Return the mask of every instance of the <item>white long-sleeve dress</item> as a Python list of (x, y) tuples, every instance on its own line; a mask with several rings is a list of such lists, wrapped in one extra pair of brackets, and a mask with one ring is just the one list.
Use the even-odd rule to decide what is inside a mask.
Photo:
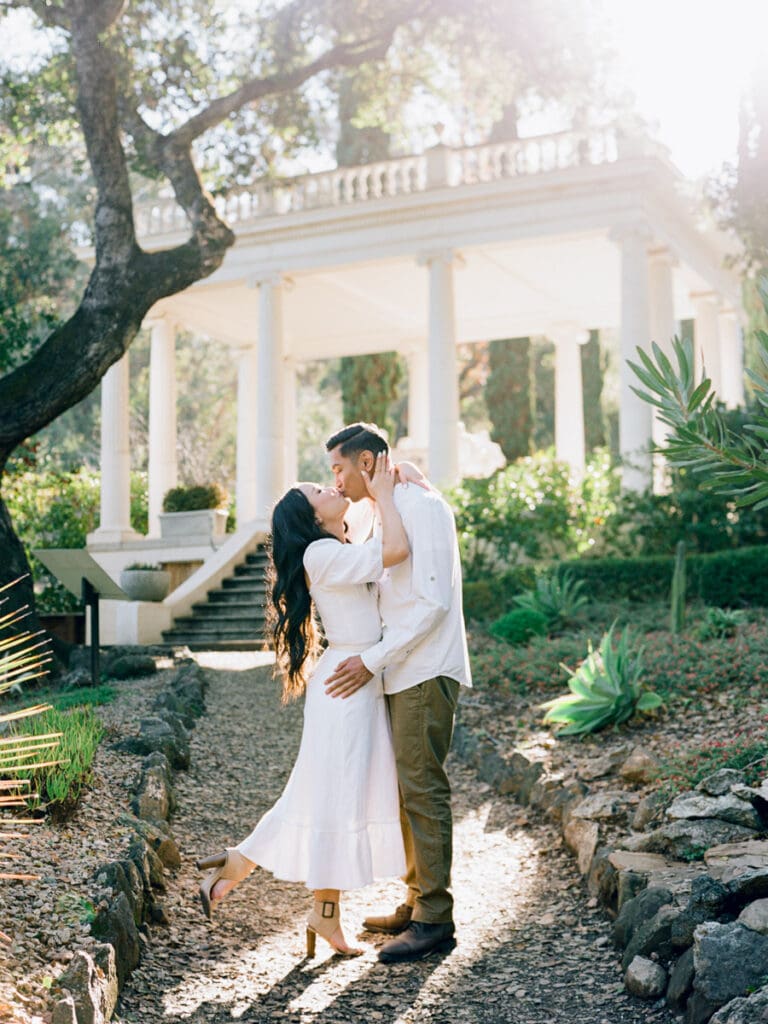
[(383, 572), (381, 543), (377, 538), (358, 545), (323, 539), (311, 543), (304, 554), (304, 565), (311, 582), (310, 591), (329, 643), (313, 670), (306, 689), (303, 732), (295, 765), (281, 797), (237, 848), (247, 858), (284, 880), (302, 882), (310, 889), (334, 888), (345, 890), (363, 887), (375, 879), (399, 876), (405, 873), (405, 856), (399, 818), (397, 779), (389, 723), (380, 674), (347, 698), (330, 698), (323, 685), (341, 659), (360, 653), (378, 641), (381, 631), (375, 583)]

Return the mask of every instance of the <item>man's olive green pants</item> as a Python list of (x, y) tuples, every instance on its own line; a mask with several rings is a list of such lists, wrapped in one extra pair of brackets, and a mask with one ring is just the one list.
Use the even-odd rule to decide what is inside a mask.
[(406, 855), (406, 873), (403, 880), (408, 887), (407, 904), (413, 906), (413, 920), (431, 923), (452, 922), (453, 899), (449, 891), (452, 854), (452, 822), (450, 786), (444, 768), (451, 741), (459, 688), (459, 682), (444, 676), (439, 676), (387, 697), (399, 783), (400, 815)]

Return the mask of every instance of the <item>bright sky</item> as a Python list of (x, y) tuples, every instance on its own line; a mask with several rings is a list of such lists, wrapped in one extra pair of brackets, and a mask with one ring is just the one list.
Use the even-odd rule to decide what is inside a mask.
[(739, 98), (752, 68), (768, 59), (768, 0), (603, 0), (610, 23), (622, 72), (621, 77), (636, 95), (640, 112), (657, 126), (658, 137), (671, 149), (672, 159), (686, 175), (697, 177), (717, 169), (721, 164), (735, 154), (737, 142)]
[[(736, 153), (739, 99), (748, 76), (758, 61), (768, 60), (768, 0), (603, 0), (606, 20), (618, 54), (618, 73), (623, 83), (636, 94), (640, 113), (652, 123), (660, 140), (670, 148), (672, 159), (687, 176), (698, 177), (715, 171)], [(5, 59), (24, 59), (36, 52), (23, 16), (11, 15), (3, 28)]]

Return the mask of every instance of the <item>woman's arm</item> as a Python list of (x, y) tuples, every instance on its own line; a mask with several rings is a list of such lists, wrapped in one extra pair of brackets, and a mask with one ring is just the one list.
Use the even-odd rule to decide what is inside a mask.
[(426, 490), (434, 490), (433, 486), (419, 467), (415, 464), (407, 460), (397, 463), (394, 468), (399, 483), (407, 487), (409, 483), (414, 483)]
[(382, 524), (382, 559), (384, 568), (401, 563), (410, 555), (408, 540), (400, 516), (394, 504), (394, 488), (396, 480), (396, 474), (389, 461), (386, 453), (380, 453), (376, 458), (374, 472), (372, 477), (362, 470), (363, 478), (369, 493), (376, 503), (377, 510)]

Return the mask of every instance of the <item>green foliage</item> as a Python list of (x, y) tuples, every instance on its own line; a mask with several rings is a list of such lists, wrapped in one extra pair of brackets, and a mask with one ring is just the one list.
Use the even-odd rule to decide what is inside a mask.
[(463, 585), (463, 610), (465, 618), (469, 621), (476, 620), (484, 620), (498, 616), (499, 612), (510, 608), (516, 595), (525, 589), (529, 589), (535, 585), (536, 576), (534, 567), (530, 564), (517, 566), (497, 575), (490, 575), (483, 579), (466, 581)]
[(56, 710), (64, 711), (74, 707), (103, 705), (112, 702), (117, 694), (112, 686), (105, 684), (101, 684), (97, 686), (80, 687), (62, 691), (52, 694), (47, 698), (50, 703)]
[(550, 630), (565, 623), (587, 604), (583, 581), (574, 579), (573, 574), (568, 571), (559, 576), (540, 576), (536, 581), (535, 589), (526, 591), (514, 598), (515, 604), (524, 609), (529, 609), (543, 616), (546, 620)]
[(167, 492), (163, 500), (163, 512), (170, 513), (226, 508), (229, 498), (225, 489), (217, 483), (175, 487)]
[(569, 694), (560, 696), (541, 705), (546, 711), (544, 723), (559, 725), (558, 735), (583, 735), (597, 731), (609, 725), (618, 725), (626, 721), (636, 713), (656, 709), (663, 703), (657, 694), (643, 690), (641, 679), (643, 672), (642, 648), (633, 648), (630, 643), (629, 629), (625, 627), (614, 649), (613, 636), (614, 624), (603, 637), (597, 653), (589, 642), (587, 657), (576, 671), (569, 670)]
[(491, 636), (503, 640), (512, 645), (522, 644), (535, 635), (546, 635), (549, 625), (547, 617), (542, 613), (531, 608), (518, 608), (507, 613), (492, 624), (489, 630)]
[(38, 793), (27, 801), (32, 810), (42, 807), (58, 820), (65, 818), (74, 810), (84, 789), (92, 778), (92, 761), (105, 730), (89, 706), (80, 706), (67, 711), (51, 709), (34, 718), (26, 727), (30, 735), (44, 737), (52, 734), (61, 735), (56, 753), (56, 763), (34, 768), (30, 774)]
[(532, 446), (533, 406), (534, 392), (532, 372), (531, 343), (529, 337), (492, 341), (489, 345), (489, 372), (485, 390), (486, 405), (492, 425), (491, 439), (499, 444), (507, 460), (511, 461), (531, 454)]
[(550, 451), (520, 460), (486, 479), (466, 479), (447, 496), (455, 512), (465, 576), (469, 580), (484, 579), (489, 572), (505, 569), (527, 559), (551, 559), (572, 556), (591, 548), (615, 506), (619, 486), (617, 474), (604, 451), (597, 454), (589, 461), (582, 481), (572, 479), (567, 465), (556, 460)]
[[(768, 542), (768, 509), (736, 508), (732, 500), (704, 489), (690, 470), (679, 470), (672, 474), (670, 490), (664, 494), (625, 492), (617, 502), (614, 511), (607, 519), (595, 547), (602, 554), (634, 556), (643, 555), (671, 554), (679, 541), (684, 541), (689, 552), (709, 552)], [(736, 431), (742, 430), (745, 414), (741, 411), (729, 411), (723, 415)]]
[[(768, 545), (689, 556), (686, 561), (688, 592), (708, 604), (740, 607), (749, 605), (768, 606)], [(654, 600), (661, 593), (668, 593), (671, 586), (674, 562), (671, 557), (652, 556), (645, 558), (587, 558), (564, 562), (557, 566), (556, 573), (571, 572), (575, 579), (583, 580), (591, 599), (610, 601), (620, 597), (635, 602)]]
[(535, 409), (533, 447), (537, 451), (553, 447), (555, 439), (555, 345), (546, 339), (537, 339), (533, 349), (534, 371)]
[(162, 571), (162, 567), (158, 564), (154, 563), (145, 563), (135, 562), (125, 566), (124, 571), (138, 570), (143, 571)]
[(725, 768), (744, 771), (748, 785), (757, 786), (768, 774), (768, 738), (764, 728), (741, 733), (723, 740), (711, 742), (703, 747), (690, 748), (679, 755), (663, 760), (659, 765), (657, 778), (661, 784), (660, 789), (664, 798), (671, 799), (679, 793), (693, 789), (705, 778), (717, 771)]
[(670, 631), (674, 634), (679, 634), (683, 630), (685, 623), (686, 585), (686, 550), (684, 541), (679, 541), (676, 547), (670, 597)]
[(393, 428), (391, 409), (398, 395), (398, 386), (404, 375), (404, 360), (397, 352), (385, 352), (367, 355), (343, 357), (341, 361), (340, 378), (344, 422), (349, 423), (360, 421), (376, 423), (391, 434)]
[(582, 374), (583, 409), (584, 417), (585, 445), (587, 452), (606, 447), (607, 439), (602, 406), (602, 395), (603, 383), (607, 367), (607, 359), (605, 354), (601, 353), (600, 336), (598, 330), (591, 330), (588, 343), (580, 347)]
[(718, 639), (734, 636), (740, 626), (745, 625), (746, 617), (743, 611), (736, 609), (727, 609), (716, 607), (711, 607), (706, 609), (705, 619), (696, 626), (694, 633), (697, 639), (701, 640)]
[[(673, 343), (677, 369), (657, 344), (652, 345), (653, 358), (639, 348), (640, 364), (629, 363), (645, 390), (633, 388), (638, 395), (659, 410), (659, 417), (671, 430), (666, 443), (661, 449), (669, 462), (676, 467), (690, 467), (706, 487), (733, 500), (737, 507), (754, 506), (756, 510), (768, 507), (768, 448), (765, 443), (768, 438), (768, 332), (758, 331), (760, 365), (758, 369), (748, 371), (758, 406), (750, 423), (746, 424), (744, 432), (738, 433), (730, 429), (722, 411), (717, 408), (709, 379), (696, 383), (693, 347), (689, 342), (675, 338)], [(762, 281), (761, 292), (764, 304), (768, 310), (768, 281)]]
[[(17, 533), (23, 544), (35, 577), (37, 610), (42, 613), (69, 612), (80, 608), (79, 600), (62, 586), (32, 554), (34, 548), (85, 548), (87, 534), (97, 529), (100, 512), (100, 476), (85, 469), (70, 473), (53, 470), (23, 469), (3, 477), (3, 497)], [(131, 476), (131, 524), (137, 531), (147, 533), (147, 475), (133, 472)]]

